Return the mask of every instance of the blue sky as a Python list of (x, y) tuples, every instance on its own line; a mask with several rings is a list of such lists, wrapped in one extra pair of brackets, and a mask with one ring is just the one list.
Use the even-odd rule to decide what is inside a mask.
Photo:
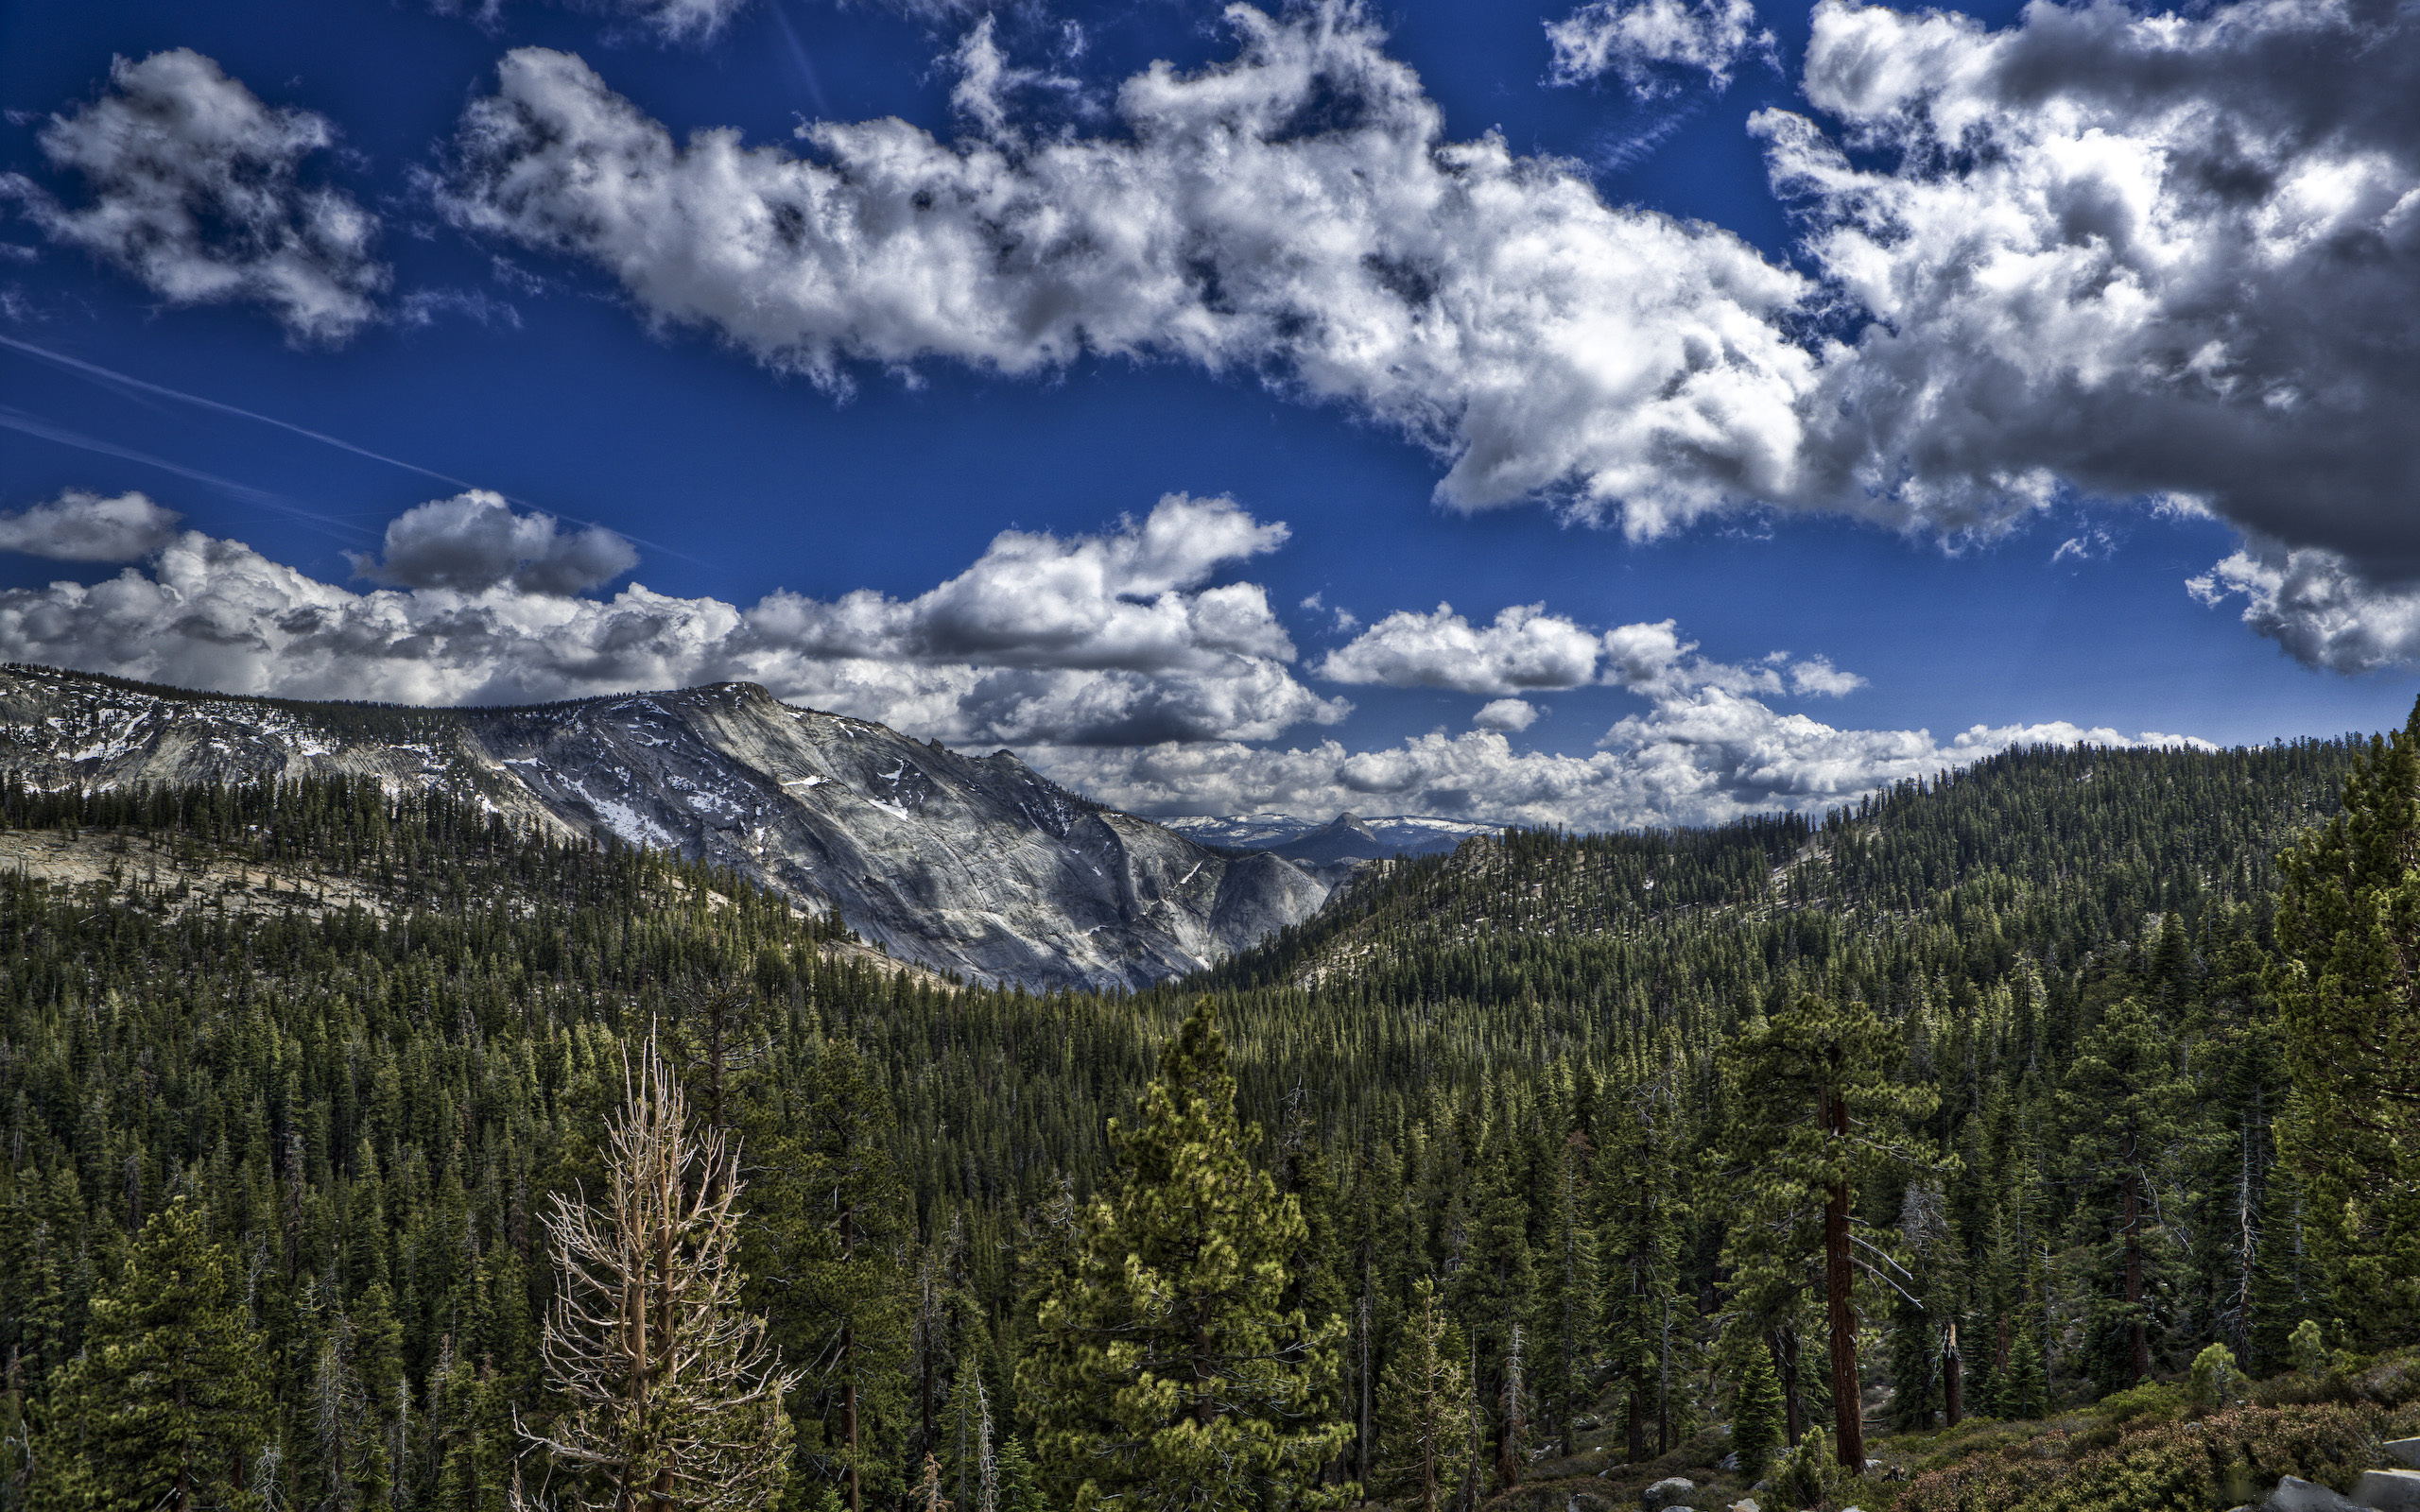
[[(0, 652), (240, 692), (502, 701), (735, 674), (970, 747), (1007, 743), (1067, 781), (1150, 812), (1344, 807), (1584, 824), (1667, 822), (1823, 803), (2006, 743), (2090, 731), (2249, 742), (2400, 724), (2415, 693), (2412, 356), (2413, 254), (2411, 23), (2285, 5), (2203, 13), (2165, 47), (2164, 100), (2115, 75), (2155, 33), (2121, 8), (1939, 16), (1679, 0), (1275, 9), (1260, 55), (1216, 7), (612, 0), (586, 7), (379, 0), (214, 6), (0, 2)], [(470, 132), (510, 59), (551, 60), (526, 94), (645, 166), (634, 121), (678, 144), (709, 128), (870, 195), (868, 158), (799, 130), (900, 119), (930, 154), (914, 171), (1101, 229), (1178, 221), (1215, 286), (1158, 304), (1059, 265), (954, 289), (962, 267), (925, 244), (883, 243), (818, 312), (765, 315), (791, 287), (776, 261), (704, 269), (669, 225), (736, 190), (683, 157), (679, 214), (516, 180), (546, 148)], [(1406, 241), (1415, 319), (1450, 337), (1382, 363), (1302, 330), (1358, 319), (1371, 291), (1336, 281), (1397, 257), (1389, 222), (1255, 215), (1253, 172), (1278, 190), (1334, 137), (1378, 176), (1495, 132), (1509, 167), (1488, 206)], [(1262, 165), (1194, 185), (1191, 139), (1154, 146), (1117, 91), (1161, 60), (1177, 81), (1239, 73), (1293, 114), (1256, 129)], [(1642, 437), (1640, 395), (1532, 358), (1563, 342), (1679, 351), (1730, 321), (1661, 382), (1725, 381)], [(2342, 43), (2353, 110), (2238, 88), (2242, 68)], [(1521, 274), (1506, 224), (1580, 238), (1566, 266)], [(1530, 662), (1483, 634), (1501, 610), (1542, 605)], [(2358, 280), (2295, 248), (2377, 243)], [(1512, 483), (1464, 487), (1458, 458), (1512, 455)], [(1262, 261), (1316, 271), (1252, 305)], [(1051, 147), (1131, 181), (1051, 175)], [(1823, 242), (1879, 203), (1884, 234)], [(1288, 97), (1289, 46), (1322, 64)], [(1408, 167), (1405, 193), (1472, 180)], [(1009, 529), (1053, 539), (1003, 557), (992, 542)], [(850, 312), (929, 297), (887, 325)], [(2244, 224), (2287, 252), (2243, 256)], [(2078, 167), (2083, 143), (2131, 149)]]

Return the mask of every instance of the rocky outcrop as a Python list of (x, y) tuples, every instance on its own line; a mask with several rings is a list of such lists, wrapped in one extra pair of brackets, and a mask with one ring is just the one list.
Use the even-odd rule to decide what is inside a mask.
[(1039, 987), (1139, 987), (1209, 964), (1320, 908), (1334, 879), (1272, 854), (1227, 855), (1144, 819), (1100, 808), (1051, 783), (1006, 750), (977, 758), (916, 741), (878, 724), (787, 706), (749, 683), (521, 708), (424, 710), (260, 699), (161, 689), (41, 668), (0, 669), (0, 765), (35, 785), (233, 782), (337, 771), (375, 778), (393, 791), (433, 786), (475, 799), (512, 821), (679, 850), (732, 868), (841, 919), (890, 953), (976, 980)]

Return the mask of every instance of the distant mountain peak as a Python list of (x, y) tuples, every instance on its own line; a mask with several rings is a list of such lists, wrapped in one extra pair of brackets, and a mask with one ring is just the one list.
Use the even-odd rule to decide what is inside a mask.
[(1137, 988), (1206, 966), (1318, 911), (1340, 875), (1274, 855), (1230, 856), (1152, 822), (1106, 809), (1046, 780), (1008, 750), (974, 758), (864, 720), (784, 704), (759, 684), (736, 681), (519, 707), (427, 709), (194, 693), (39, 667), (0, 668), (0, 767), (41, 786), (236, 783), (338, 771), (377, 780), (391, 792), (432, 787), (473, 798), (509, 819), (567, 834), (669, 849), (725, 867), (842, 921), (892, 954), (973, 978), (1037, 987)]

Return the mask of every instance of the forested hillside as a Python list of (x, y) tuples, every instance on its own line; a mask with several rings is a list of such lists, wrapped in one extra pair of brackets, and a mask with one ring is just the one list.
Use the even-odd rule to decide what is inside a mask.
[[(612, 1477), (566, 1452), (580, 1413), (548, 1319), (565, 1291), (556, 1217), (614, 1188), (631, 1066), (654, 1035), (698, 1138), (736, 1147), (727, 1174), (700, 1155), (690, 1192), (732, 1202), (733, 1309), (762, 1317), (780, 1360), (776, 1472), (673, 1505), (883, 1505), (1027, 1512), (1096, 1505), (1307, 1507), (1366, 1495), (1424, 1509), (1537, 1496), (1553, 1508), (1680, 1465), (1831, 1495), (1822, 1464), (1864, 1458), (1856, 1437), (2044, 1412), (2186, 1370), (2217, 1344), (2250, 1376), (2351, 1370), (2416, 1332), (2397, 1068), (2398, 897), (2420, 822), (2420, 779), (2409, 748), (2311, 741), (2240, 752), (2023, 750), (1831, 816), (1664, 834), (1515, 833), (1382, 869), (1320, 918), (1193, 980), (1129, 997), (963, 989), (866, 958), (826, 924), (738, 880), (655, 853), (526, 835), (470, 804), (337, 779), (273, 788), (0, 794), (10, 831), (106, 847), (123, 865), (87, 884), (0, 877), (0, 1505), (490, 1508), (577, 1504)], [(1939, 1476), (1860, 1488), (1861, 1505), (2020, 1505)], [(2334, 1420), (2261, 1438), (2267, 1477), (2340, 1453)], [(2336, 836), (2281, 872), (2278, 851), (2336, 815), (2358, 756), (2371, 768)], [(2050, 1455), (2023, 1495), (2091, 1465)]]

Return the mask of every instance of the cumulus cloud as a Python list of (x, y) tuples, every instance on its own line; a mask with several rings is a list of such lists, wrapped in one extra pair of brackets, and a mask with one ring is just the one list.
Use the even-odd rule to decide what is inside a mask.
[(163, 507), (139, 491), (109, 497), (71, 488), (55, 500), (0, 515), (0, 550), (60, 560), (110, 562), (132, 560), (150, 554), (174, 538), (179, 513)]
[[(1989, 537), (2073, 494), (2204, 510), (2286, 550), (2325, 550), (2379, 593), (2420, 576), (2420, 11), (2361, 0), (2255, 0), (2153, 17), (2110, 0), (2031, 6), (2014, 26), (1822, 0), (1802, 78), (1810, 112), (1757, 115), (1774, 183), (1804, 214), (1806, 278), (1716, 229), (1606, 203), (1576, 165), (1445, 135), (1441, 113), (1359, 8), (1321, 0), (1276, 15), (1235, 8), (1236, 56), (1190, 74), (1159, 64), (1123, 81), (1115, 130), (1033, 129), (1016, 107), (1045, 77), (1011, 66), (979, 23), (955, 52), (962, 135), (945, 141), (896, 120), (803, 127), (804, 146), (748, 145), (730, 129), (677, 139), (572, 56), (520, 48), (463, 117), (439, 198), (460, 226), (601, 267), (653, 323), (707, 330), (767, 365), (844, 389), (858, 369), (941, 361), (1030, 376), (1094, 355), (1184, 361), (1376, 417), (1448, 458), (1439, 497), (1465, 508), (1539, 497), (1648, 537), (1726, 508), (1833, 510), (1936, 538)], [(1554, 26), (1560, 78), (1608, 74), (1651, 90), (1693, 68), (1719, 79), (1764, 46), (1747, 0), (1595, 0)]]
[(387, 524), (381, 557), (349, 553), (359, 577), (389, 587), (450, 589), (474, 593), (508, 584), (525, 593), (570, 595), (595, 589), (637, 566), (638, 555), (627, 540), (600, 526), (567, 532), (552, 515), (516, 513), (499, 494), (476, 490), (412, 508)]
[(1217, 371), (1252, 371), (1304, 398), (1346, 402), (1449, 455), (1440, 496), (1462, 507), (1509, 503), (1546, 490), (1650, 534), (1737, 499), (1795, 494), (1800, 400), (1815, 383), (1815, 359), (1781, 328), (1808, 287), (1726, 232), (1604, 202), (1576, 165), (1513, 154), (1499, 136), (1449, 141), (1439, 110), (1357, 8), (1332, 0), (1272, 17), (1245, 6), (1229, 9), (1238, 56), (1191, 74), (1155, 63), (1117, 92), (1117, 134), (1019, 133), (970, 106), (971, 133), (947, 143), (897, 119), (804, 127), (805, 155), (711, 129), (680, 142), (574, 56), (523, 47), (501, 60), (496, 90), (467, 110), (441, 198), (454, 220), (474, 232), (592, 261), (654, 322), (708, 329), (771, 367), (845, 387), (853, 363), (902, 366), (935, 357), (1010, 374), (1039, 374), (1090, 354), (1184, 360)]
[(1865, 685), (1864, 679), (1837, 669), (1823, 656), (1795, 662), (1785, 652), (1775, 652), (1752, 666), (1723, 663), (1695, 655), (1697, 643), (1683, 640), (1674, 620), (1619, 626), (1599, 635), (1538, 604), (1505, 608), (1490, 627), (1476, 627), (1445, 603), (1431, 613), (1397, 610), (1322, 660), (1319, 676), (1344, 683), (1437, 687), (1478, 695), (1507, 695), (1539, 689), (1565, 689), (1601, 682), (1656, 696), (1682, 687), (1719, 687), (1737, 693), (1841, 696)]
[(1095, 537), (1004, 532), (968, 571), (910, 600), (862, 591), (828, 602), (779, 592), (746, 609), (711, 598), (674, 598), (632, 583), (607, 600), (577, 595), (630, 566), (629, 545), (606, 532), (565, 532), (555, 520), (512, 512), (493, 495), (475, 492), (414, 508), (389, 526), (383, 558), (364, 566), (390, 587), (357, 594), (268, 559), (241, 543), (184, 531), (157, 548), (148, 563), (99, 583), (0, 592), (0, 657), (224, 691), (441, 704), (532, 701), (745, 678), (784, 697), (952, 741), (1011, 744), (1270, 739), (1298, 723), (1340, 721), (1351, 704), (1311, 694), (1288, 670), (1295, 651), (1256, 584), (1212, 584), (1219, 570), (1275, 547), (1286, 532), (1224, 500), (1166, 499), (1147, 517)]
[(1550, 79), (1558, 85), (1577, 84), (1611, 74), (1618, 77), (1634, 95), (1645, 99), (1675, 93), (1684, 75), (1703, 74), (1718, 91), (1728, 87), (1734, 69), (1754, 58), (1773, 59), (1775, 43), (1772, 33), (1758, 26), (1754, 0), (1594, 0), (1565, 18), (1545, 24), (1554, 55)]
[(1547, 614), (1542, 604), (1501, 610), (1492, 627), (1475, 627), (1446, 603), (1430, 614), (1401, 610), (1385, 617), (1346, 645), (1325, 656), (1318, 670), (1323, 679), (1347, 683), (1440, 687), (1471, 694), (1509, 694), (1522, 690), (1572, 688), (1593, 680), (1599, 652), (1599, 637), (1564, 617)]
[(2342, 556), (2321, 548), (2289, 548), (2273, 541), (2255, 537), (2206, 574), (2188, 580), (2188, 591), (2203, 603), (2217, 606), (2240, 596), (2242, 621), (2307, 664), (2344, 673), (2360, 673), (2420, 661), (2420, 583), (2376, 583), (2360, 576)]
[(1043, 750), (1033, 755), (1054, 778), (1118, 806), (1154, 814), (1282, 812), (1317, 815), (1347, 810), (1437, 814), (1503, 823), (1603, 828), (1706, 823), (1785, 810), (1816, 815), (1893, 782), (1966, 765), (2012, 746), (2085, 743), (2117, 747), (2208, 744), (2149, 731), (2132, 740), (2113, 730), (2063, 723), (1972, 728), (1944, 743), (1923, 730), (1844, 730), (1716, 688), (1696, 688), (1659, 698), (1651, 713), (1615, 724), (1597, 752), (1586, 756), (1514, 751), (1503, 734), (1491, 730), (1419, 736), (1390, 749), (1353, 752), (1335, 740), (1274, 751), (1222, 743), (1105, 750)]
[(38, 139), (52, 166), (82, 176), (91, 203), (72, 209), (22, 175), (0, 176), (0, 197), (10, 198), (52, 240), (82, 249), (126, 270), (171, 305), (245, 301), (268, 307), (297, 340), (339, 342), (377, 317), (375, 296), (389, 284), (389, 270), (371, 254), (378, 219), (341, 191), (304, 184), (299, 171), (305, 158), (333, 145), (335, 133), (327, 119), (306, 110), (272, 110), (213, 60), (188, 48), (112, 63), (110, 88), (92, 103), (50, 119)]
[[(2356, 579), (2388, 585), (2420, 575), (2420, 13), (2406, 6), (2263, 0), (2155, 16), (2115, 3), (2029, 6), (2020, 24), (1997, 31), (1950, 10), (1903, 11), (1824, 0), (1816, 8), (1804, 80), (1808, 102), (1841, 125), (1838, 143), (1798, 114), (1760, 114), (1776, 185), (1806, 209), (1813, 265), (1865, 323), (1809, 404), (1808, 483), (1892, 502), (1906, 518), (1944, 529), (1992, 529), (2071, 489), (2114, 498), (2180, 495), (2286, 551), (2324, 551)], [(2301, 655), (2343, 638), (2284, 633), (2294, 613), (2253, 617)], [(2333, 596), (2334, 610), (2392, 607), (2393, 593)]]
[(1478, 730), (1510, 732), (1523, 731), (1535, 722), (1541, 712), (1536, 706), (1521, 698), (1506, 697), (1493, 700), (1482, 706), (1472, 718), (1472, 725)]

